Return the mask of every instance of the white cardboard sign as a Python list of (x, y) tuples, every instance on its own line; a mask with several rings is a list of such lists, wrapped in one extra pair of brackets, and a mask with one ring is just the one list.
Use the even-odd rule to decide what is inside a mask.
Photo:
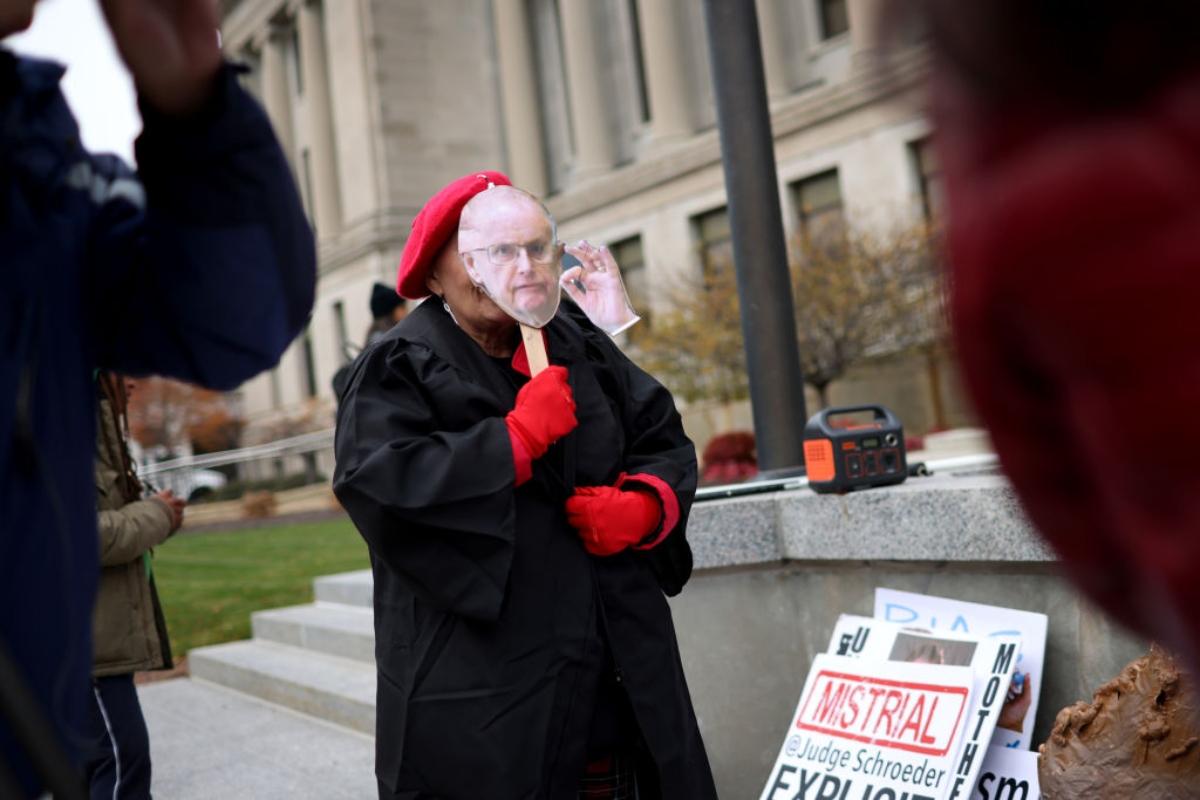
[(873, 617), (905, 626), (919, 627), (935, 632), (959, 633), (980, 638), (1016, 636), (1022, 641), (1014, 675), (1014, 686), (1002, 712), (1002, 723), (996, 728), (993, 745), (1027, 750), (1031, 747), (1033, 730), (1044, 673), (1043, 667), (1048, 619), (1044, 614), (962, 601), (883, 588), (876, 588)]
[(1039, 800), (1040, 792), (1037, 767), (1038, 755), (1034, 752), (1004, 747), (990, 747), (970, 800)]
[(882, 620), (852, 615), (840, 615), (831, 638), (829, 652), (874, 661), (942, 664), (971, 667), (974, 675), (973, 700), (960, 738), (962, 742), (947, 797), (956, 800), (966, 797), (980, 771), (1011, 681), (1021, 640), (1015, 636), (995, 636), (982, 639), (948, 632), (935, 633), (912, 629)]

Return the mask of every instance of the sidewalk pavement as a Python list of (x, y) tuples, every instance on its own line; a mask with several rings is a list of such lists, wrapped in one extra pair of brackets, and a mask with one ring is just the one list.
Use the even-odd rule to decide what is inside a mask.
[(141, 685), (137, 688), (150, 734), (153, 771), (153, 795), (160, 800), (269, 800), (273, 798), (310, 798), (328, 800), (376, 797), (378, 791), (374, 771), (374, 743), (372, 738), (205, 682), (182, 678)]

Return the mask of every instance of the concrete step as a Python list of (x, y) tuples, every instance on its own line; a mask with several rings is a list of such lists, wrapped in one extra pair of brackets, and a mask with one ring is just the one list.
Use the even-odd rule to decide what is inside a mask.
[(254, 612), (251, 618), (253, 635), (256, 640), (274, 642), (350, 659), (374, 665), (374, 642), (373, 613), (369, 607), (354, 606), (338, 603), (318, 602), (313, 604)]
[(207, 681), (337, 724), (368, 734), (374, 733), (376, 673), (373, 664), (270, 641), (251, 640), (192, 649), (189, 653), (189, 669), (193, 679)]
[(314, 580), (315, 599), (320, 602), (338, 603), (368, 608), (373, 607), (373, 583), (371, 571), (368, 569), (320, 577)]
[(140, 701), (150, 734), (154, 796), (176, 800), (315, 798), (323, 800), (355, 800), (376, 796), (378, 790), (374, 772), (374, 743), (373, 738), (207, 682), (182, 678), (155, 682), (137, 687)]

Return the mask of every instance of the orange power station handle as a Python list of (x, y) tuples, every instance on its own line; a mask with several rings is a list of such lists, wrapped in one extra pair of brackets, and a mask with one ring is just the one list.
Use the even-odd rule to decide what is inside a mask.
[(807, 474), (810, 481), (830, 481), (835, 478), (836, 472), (832, 442), (827, 439), (811, 439), (804, 442), (804, 452)]

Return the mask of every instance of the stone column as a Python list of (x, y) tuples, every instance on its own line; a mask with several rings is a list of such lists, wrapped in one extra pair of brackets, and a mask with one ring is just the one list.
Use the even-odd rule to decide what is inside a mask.
[(581, 180), (605, 172), (613, 166), (615, 154), (601, 80), (602, 68), (598, 43), (598, 35), (592, 17), (592, 0), (561, 0), (560, 6), (564, 56), (571, 119), (574, 137), (574, 179)]
[(364, 34), (370, 9), (365, 8), (365, 0), (340, 0), (335, 4), (336, 12), (323, 17), (332, 119), (336, 120), (335, 158), (340, 190), (339, 194), (343, 230), (361, 223), (366, 217), (378, 213), (382, 206), (376, 145), (377, 128), (371, 102), (372, 90), (369, 84), (367, 60), (371, 43)]
[(261, 64), (262, 74), (261, 84), (264, 105), (281, 146), (295, 173), (296, 159), (294, 133), (292, 129), (292, 114), (290, 94), (284, 48), (286, 44), (281, 32), (273, 25), (262, 46)]
[(543, 196), (549, 191), (543, 147), (543, 134), (533, 44), (525, 0), (493, 0), (503, 117), (511, 177), (515, 184), (538, 196)]
[(862, 54), (868, 54), (878, 48), (882, 33), (879, 28), (883, 4), (877, 0), (847, 0), (847, 12), (851, 45), (856, 61)]
[(756, 0), (756, 8), (767, 89), (770, 100), (785, 96), (791, 92), (791, 80), (789, 74), (783, 37), (786, 29), (780, 13), (779, 0)]
[(691, 108), (695, 101), (691, 88), (683, 41), (685, 32), (681, 23), (682, 13), (676, 0), (638, 0), (637, 5), (642, 40), (639, 44), (641, 48), (650, 110), (652, 138), (656, 141), (665, 141), (687, 136), (695, 130)]
[(313, 214), (317, 230), (322, 238), (336, 234), (341, 228), (341, 207), (337, 177), (334, 138), (320, 0), (302, 3), (299, 11), (298, 28), (300, 52), (304, 81), (307, 138), (310, 148)]

